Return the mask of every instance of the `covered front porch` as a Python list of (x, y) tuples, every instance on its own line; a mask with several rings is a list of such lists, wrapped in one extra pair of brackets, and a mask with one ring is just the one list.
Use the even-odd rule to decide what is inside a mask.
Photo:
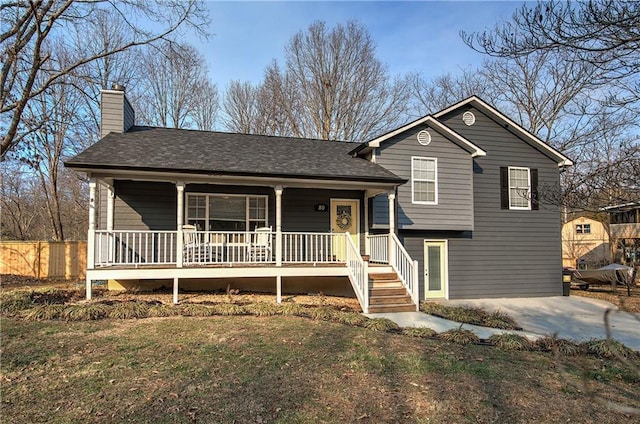
[[(395, 273), (411, 298), (413, 305), (417, 305), (417, 263), (410, 258), (395, 235), (392, 218), (388, 234), (369, 234), (369, 198), (385, 192), (389, 199), (389, 216), (393, 217), (395, 212), (394, 191), (384, 186), (352, 182), (335, 182), (329, 186), (314, 182), (265, 185), (224, 181), (164, 181), (92, 176), (90, 183), (90, 203), (86, 296), (91, 299), (92, 282), (97, 280), (172, 281), (174, 302), (178, 302), (181, 282), (249, 278), (264, 278), (272, 280), (278, 303), (282, 300), (284, 278), (290, 288), (293, 280), (304, 286), (305, 279), (342, 278), (349, 282), (364, 311), (368, 312), (371, 295), (370, 268), (379, 266), (378, 271)], [(169, 226), (169, 220), (174, 222), (172, 229), (160, 229)]]

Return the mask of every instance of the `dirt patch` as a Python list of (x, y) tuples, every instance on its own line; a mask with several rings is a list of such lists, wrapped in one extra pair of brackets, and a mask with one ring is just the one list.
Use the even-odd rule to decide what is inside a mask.
[(618, 286), (615, 291), (608, 287), (591, 287), (587, 290), (573, 289), (571, 291), (571, 295), (593, 298), (607, 301), (615, 305), (622, 311), (633, 313), (640, 313), (640, 287), (636, 286), (631, 288), (630, 296), (627, 295), (627, 288), (623, 286)]
[(63, 288), (74, 288), (78, 286), (78, 282), (74, 281), (59, 280), (53, 279), (44, 279), (26, 276), (7, 274), (2, 274), (0, 277), (0, 287), (5, 288), (17, 288), (21, 287), (42, 288), (50, 287)]
[[(190, 292), (180, 291), (179, 296), (180, 303), (233, 303), (237, 304), (264, 303), (276, 303), (276, 295), (269, 293), (234, 292), (231, 294), (208, 291), (196, 291)], [(343, 297), (320, 294), (315, 295), (283, 294), (282, 300), (283, 304), (288, 303), (316, 306), (332, 306), (342, 311), (361, 312), (361, 306), (356, 298)], [(10, 290), (20, 288), (31, 289), (48, 288), (77, 289), (79, 294), (84, 291), (84, 287), (74, 282), (50, 280), (13, 275), (1, 275), (0, 280), (0, 290)], [(173, 304), (173, 293), (167, 290), (161, 290), (150, 292), (127, 291), (123, 292), (94, 288), (92, 296), (94, 300), (114, 301), (135, 300)]]

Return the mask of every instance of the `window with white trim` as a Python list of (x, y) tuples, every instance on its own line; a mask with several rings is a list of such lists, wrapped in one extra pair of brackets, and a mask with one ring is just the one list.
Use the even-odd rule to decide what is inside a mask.
[(197, 194), (187, 193), (187, 223), (196, 226), (198, 230), (217, 231), (244, 231), (267, 226), (267, 196), (226, 195), (220, 194)]
[(509, 167), (509, 205), (510, 209), (531, 209), (531, 182), (529, 168), (515, 167)]
[(437, 204), (437, 158), (416, 157), (412, 157), (412, 203), (419, 204)]

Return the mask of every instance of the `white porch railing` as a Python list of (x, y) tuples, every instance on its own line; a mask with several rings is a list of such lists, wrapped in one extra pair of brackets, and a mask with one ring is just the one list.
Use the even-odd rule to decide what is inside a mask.
[(338, 263), (345, 262), (345, 234), (341, 233), (317, 233), (295, 232), (284, 232), (282, 236), (283, 249), (282, 250), (282, 263)]
[(235, 264), (275, 263), (273, 244), (275, 233), (270, 231), (250, 232), (197, 231), (192, 233), (185, 232), (183, 251), (183, 264), (188, 265)]
[(413, 260), (395, 234), (391, 234), (391, 239), (388, 234), (380, 235), (369, 235), (370, 249), (370, 262), (375, 263), (382, 263), (389, 264), (398, 275), (403, 284), (411, 296), (417, 310), (419, 309), (419, 277), (418, 279), (419, 266), (417, 261)]
[(95, 261), (95, 266), (156, 264), (176, 264), (176, 250), (177, 232), (173, 231), (110, 231), (96, 230), (95, 235), (95, 247), (94, 251)]
[(346, 243), (344, 243), (346, 250), (346, 263), (349, 273), (349, 278), (355, 293), (362, 307), (364, 313), (368, 313), (369, 299), (369, 290), (367, 266), (354, 242), (347, 232), (345, 234)]
[[(183, 232), (182, 262), (185, 266), (223, 264), (276, 264), (276, 233), (272, 231), (244, 232), (194, 231), (196, 232)], [(96, 267), (119, 265), (176, 265), (178, 261), (178, 231), (116, 231), (96, 230), (95, 235), (94, 263)], [(347, 258), (346, 235), (341, 233), (321, 233), (287, 232), (282, 234), (282, 263), (306, 264), (345, 263)]]
[(370, 262), (388, 264), (389, 262), (388, 252), (389, 242), (388, 234), (382, 234), (378, 235), (369, 235), (368, 239), (370, 244), (369, 248), (370, 258)]

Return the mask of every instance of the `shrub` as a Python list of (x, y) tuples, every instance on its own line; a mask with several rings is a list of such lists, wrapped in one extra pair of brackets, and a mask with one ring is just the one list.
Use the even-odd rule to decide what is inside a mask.
[(333, 320), (336, 315), (336, 311), (332, 308), (328, 306), (320, 306), (313, 308), (308, 309), (308, 316), (315, 320), (321, 320), (326, 321)]
[(586, 353), (598, 356), (599, 357), (608, 359), (617, 357), (630, 358), (634, 357), (638, 355), (635, 351), (625, 346), (621, 343), (613, 339), (593, 339), (580, 344), (585, 349)]
[(179, 311), (182, 315), (186, 316), (203, 317), (207, 317), (212, 316), (217, 314), (215, 308), (207, 306), (202, 304), (194, 303), (187, 303), (183, 304)]
[(434, 330), (430, 328), (426, 327), (422, 327), (416, 328), (411, 327), (409, 328), (404, 328), (402, 331), (403, 334), (409, 336), (414, 337), (425, 338), (435, 337), (438, 333)]
[(154, 304), (149, 307), (148, 316), (151, 317), (167, 317), (180, 315), (180, 309), (173, 305), (166, 305), (161, 303), (159, 304)]
[(247, 313), (244, 307), (241, 305), (229, 303), (223, 303), (217, 304), (211, 308), (215, 311), (215, 315), (232, 316), (240, 315), (244, 315)]
[(284, 303), (281, 308), (281, 314), (288, 316), (298, 316), (305, 317), (309, 315), (309, 309), (303, 305), (296, 303)]
[(32, 308), (22, 311), (21, 316), (25, 319), (33, 321), (38, 321), (51, 320), (60, 318), (62, 313), (64, 309), (64, 305), (39, 305)]
[(469, 330), (463, 329), (461, 327), (456, 329), (452, 329), (445, 332), (439, 334), (439, 338), (444, 341), (451, 342), (463, 345), (478, 343), (480, 340), (476, 334)]
[(127, 301), (123, 302), (115, 303), (110, 310), (108, 316), (109, 318), (118, 319), (125, 319), (144, 318), (148, 317), (149, 309), (150, 309), (148, 304), (134, 301)]
[(533, 344), (525, 337), (517, 334), (505, 333), (500, 334), (495, 334), (489, 337), (488, 341), (492, 344), (499, 348), (504, 350), (508, 350), (525, 351), (532, 350)]
[(494, 328), (510, 330), (521, 330), (522, 328), (518, 326), (517, 322), (511, 317), (505, 313), (500, 311), (496, 311), (487, 315), (483, 320), (483, 326)]
[(34, 305), (31, 298), (31, 291), (25, 290), (12, 290), (10, 291), (0, 293), (0, 312), (4, 314), (14, 314), (25, 309), (33, 307)]
[(502, 329), (519, 330), (521, 329), (513, 319), (505, 313), (498, 311), (489, 313), (480, 308), (463, 306), (447, 306), (439, 303), (431, 302), (423, 302), (420, 307), (420, 310), (425, 313), (458, 322), (482, 326)]
[(534, 346), (536, 348), (545, 351), (550, 351), (557, 352), (563, 355), (568, 356), (575, 356), (584, 353), (584, 348), (577, 344), (567, 340), (561, 339), (554, 337), (543, 337), (535, 341)]
[(363, 315), (359, 313), (353, 312), (337, 312), (334, 316), (335, 321), (345, 325), (361, 327), (364, 327), (369, 319)]
[(278, 315), (281, 313), (281, 309), (279, 305), (269, 303), (261, 302), (256, 302), (258, 303), (253, 303), (246, 306), (245, 308), (248, 313), (257, 316), (269, 316)]
[(364, 326), (369, 329), (375, 331), (391, 332), (392, 331), (400, 331), (400, 327), (393, 321), (386, 318), (373, 318), (366, 321)]

